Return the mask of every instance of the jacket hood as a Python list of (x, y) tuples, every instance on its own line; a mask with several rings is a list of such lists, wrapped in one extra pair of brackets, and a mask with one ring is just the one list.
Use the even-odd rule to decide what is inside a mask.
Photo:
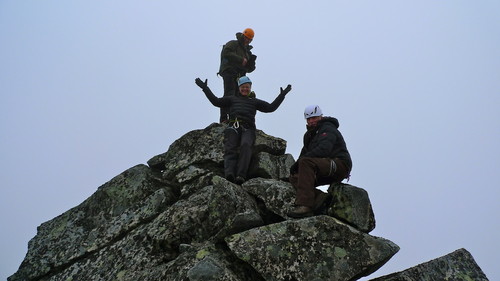
[[(330, 123), (334, 125), (338, 130), (339, 126), (339, 122), (337, 118), (327, 116), (323, 116), (323, 117), (318, 123), (316, 127), (318, 127), (325, 123)], [(310, 127), (306, 125), (306, 128), (309, 129), (314, 129)]]
[(338, 130), (339, 126), (339, 122), (338, 119), (333, 117), (325, 116), (320, 122), (320, 123), (325, 122), (329, 122), (333, 124), (334, 124), (334, 125)]
[[(243, 36), (244, 36), (242, 32), (237, 32), (235, 35), (237, 39), (237, 40), (240, 44), (240, 45), (244, 46), (244, 41)], [(249, 45), (247, 46), (248, 50), (250, 50), (254, 47), (250, 45)]]

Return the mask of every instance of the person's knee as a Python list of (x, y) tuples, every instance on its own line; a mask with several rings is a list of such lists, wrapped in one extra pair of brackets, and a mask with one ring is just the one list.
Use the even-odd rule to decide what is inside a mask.
[(251, 134), (244, 134), (241, 139), (241, 141), (240, 146), (246, 148), (251, 149), (253, 147), (255, 140), (255, 136)]
[(252, 149), (253, 145), (251, 143), (243, 142), (240, 144), (240, 149)]
[(335, 176), (341, 181), (349, 176), (349, 171), (347, 167), (343, 161), (337, 158), (333, 160), (336, 166), (335, 172)]
[(298, 160), (299, 169), (303, 167), (314, 167), (315, 165), (314, 158), (310, 157), (303, 157), (299, 159)]

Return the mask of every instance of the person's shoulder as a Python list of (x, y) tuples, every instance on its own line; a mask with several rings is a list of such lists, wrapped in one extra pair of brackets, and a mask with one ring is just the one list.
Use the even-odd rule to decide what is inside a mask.
[(339, 127), (339, 120), (334, 117), (326, 116), (321, 120), (321, 124), (324, 126), (332, 127), (336, 129)]
[(228, 41), (225, 45), (226, 46), (234, 46), (239, 44), (237, 40), (232, 40)]

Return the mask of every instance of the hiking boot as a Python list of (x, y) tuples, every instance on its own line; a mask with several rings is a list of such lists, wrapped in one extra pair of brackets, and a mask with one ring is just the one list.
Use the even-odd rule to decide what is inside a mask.
[(296, 206), (295, 208), (287, 213), (288, 216), (294, 218), (300, 218), (309, 217), (313, 215), (313, 211), (310, 207), (304, 206)]
[(225, 179), (233, 183), (235, 182), (235, 178), (234, 175), (230, 174), (228, 176), (227, 174), (225, 178), (227, 178)]
[(235, 183), (239, 185), (243, 184), (245, 182), (245, 178), (241, 176), (237, 176), (235, 180)]
[(321, 214), (325, 214), (326, 210), (330, 204), (332, 199), (332, 196), (328, 193), (320, 193), (316, 196), (315, 201), (314, 208), (314, 212), (316, 215)]

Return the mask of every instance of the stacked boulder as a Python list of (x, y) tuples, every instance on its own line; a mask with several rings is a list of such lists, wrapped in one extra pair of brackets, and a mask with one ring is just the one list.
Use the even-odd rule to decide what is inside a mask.
[(370, 280), (371, 281), (407, 281), (430, 280), (476, 281), (488, 281), (487, 277), (475, 261), (471, 254), (465, 249), (462, 248), (446, 255), (418, 265), (403, 271)]
[(149, 160), (147, 165), (140, 164), (125, 171), (97, 189), (95, 193), (82, 203), (59, 216), (39, 226), (37, 235), (29, 242), (27, 254), (18, 271), (8, 281), (55, 280), (228, 280), (240, 281), (253, 280), (355, 280), (373, 273), (398, 252), (399, 247), (389, 240), (369, 235), (376, 225), (368, 194), (362, 189), (348, 184), (334, 184), (327, 191), (334, 197), (321, 215), (298, 220), (286, 217), (294, 199), (294, 191), (287, 179), (294, 160), (290, 154), (285, 154), (286, 142), (258, 130), (249, 180), (240, 186), (223, 179), (223, 131), (226, 126), (213, 123), (206, 128), (189, 132), (170, 145), (168, 151)]

